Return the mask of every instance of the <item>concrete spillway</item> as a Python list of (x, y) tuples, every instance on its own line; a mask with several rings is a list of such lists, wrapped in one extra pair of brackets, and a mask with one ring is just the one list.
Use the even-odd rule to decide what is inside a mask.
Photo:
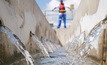
[[(13, 32), (20, 40), (22, 44), (22, 47), (20, 46), (22, 49), (23, 45), (27, 51), (27, 53), (24, 54), (25, 58), (23, 56), (17, 48), (12, 44), (11, 40), (8, 39), (8, 35), (6, 33), (2, 32), (0, 32), (0, 65), (27, 65), (26, 61), (26, 55), (28, 59), (33, 57), (35, 64), (36, 65), (78, 65), (78, 63), (82, 65), (97, 65), (101, 63), (99, 63), (101, 60), (102, 65), (107, 64), (106, 58), (107, 56), (106, 55), (107, 53), (105, 47), (106, 49), (107, 45), (106, 47), (107, 40), (105, 35), (107, 34), (106, 30), (102, 31), (104, 30), (101, 31), (99, 37), (94, 40), (90, 43), (93, 47), (89, 53), (88, 54), (89, 57), (81, 58), (79, 57), (80, 55), (78, 51), (79, 47), (80, 45), (81, 47), (83, 40), (84, 42), (84, 38), (86, 38), (96, 24), (103, 20), (107, 14), (107, 7), (106, 9), (107, 3), (106, 5), (107, 0), (81, 0), (80, 6), (78, 8), (75, 16), (70, 28), (68, 29), (57, 29), (53, 30), (46, 19), (39, 7), (35, 1), (36, 0), (0, 0), (0, 26), (5, 26)], [(22, 51), (23, 54), (26, 51)], [(96, 36), (98, 35), (96, 34), (95, 34)], [(30, 52), (31, 56), (29, 54)], [(95, 29), (94, 32), (96, 31)], [(30, 34), (32, 33), (33, 35)], [(79, 43), (81, 44), (76, 44)], [(60, 47), (63, 46), (65, 47)], [(28, 56), (27, 55), (28, 52)]]

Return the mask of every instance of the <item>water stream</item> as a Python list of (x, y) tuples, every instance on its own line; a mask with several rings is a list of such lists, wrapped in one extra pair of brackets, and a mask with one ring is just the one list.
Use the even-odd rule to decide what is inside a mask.
[[(82, 41), (81, 37), (84, 37), (83, 33), (75, 38), (74, 38), (72, 42), (71, 41), (72, 45), (71, 44), (70, 48), (67, 49), (69, 49), (75, 50), (78, 56), (77, 58), (74, 58), (71, 65), (73, 65), (76, 61), (76, 59), (81, 60), (82, 59), (86, 59), (86, 58), (90, 51), (94, 48), (90, 43), (94, 41), (97, 37), (99, 37), (101, 33), (107, 26), (107, 20), (106, 22), (107, 18), (104, 19), (104, 20), (100, 22), (96, 25), (95, 26), (90, 32), (89, 34), (84, 40), (83, 45), (81, 41), (80, 43), (81, 39)], [(80, 44), (82, 45), (79, 45)], [(73, 47), (71, 47), (71, 46), (72, 46)], [(79, 47), (78, 48), (78, 46), (79, 46)], [(72, 50), (70, 50), (70, 51), (71, 51)], [(81, 63), (80, 62), (80, 64), (81, 64)], [(83, 64), (82, 63), (82, 65), (83, 65)]]
[[(73, 42), (70, 42), (63, 47), (61, 47), (56, 50), (55, 51), (55, 47), (54, 46), (56, 45), (52, 45), (55, 43), (53, 43), (48, 40), (41, 39), (43, 40), (41, 41), (39, 40), (37, 36), (32, 33), (31, 32), (31, 36), (33, 40), (41, 50), (41, 52), (45, 55), (43, 56), (47, 56), (49, 57), (34, 58), (34, 61), (33, 59), (29, 53), (25, 48), (23, 44), (16, 35), (13, 34), (8, 28), (3, 26), (1, 27), (0, 28), (0, 32), (2, 32), (8, 35), (8, 37), (20, 51), (25, 57), (28, 64), (29, 65), (34, 65), (34, 62), (38, 63), (35, 65), (99, 65), (99, 62), (96, 61), (88, 57), (87, 58), (88, 53), (92, 50), (93, 46), (90, 43), (94, 41), (99, 35), (100, 37), (101, 32), (106, 28), (107, 24), (107, 22), (104, 21), (107, 19), (105, 19), (99, 23), (90, 31), (89, 35), (85, 38), (84, 37), (84, 32), (80, 35), (76, 37), (71, 41)], [(48, 52), (52, 52), (53, 53), (48, 53)]]
[(96, 39), (96, 38), (100, 36), (101, 32), (107, 27), (106, 17), (104, 20), (100, 22), (91, 30), (89, 34), (85, 39), (83, 43), (83, 45), (79, 50), (79, 51), (81, 55), (82, 56), (86, 55), (91, 51), (89, 50), (93, 49), (93, 47), (90, 43)]
[(20, 40), (11, 30), (4, 26), (0, 26), (0, 32), (2, 32), (6, 34), (11, 41), (17, 48), (24, 56), (26, 60), (28, 65), (34, 65), (34, 60), (27, 50), (26, 49), (24, 45)]
[(49, 57), (48, 51), (47, 50), (44, 46), (42, 42), (39, 40), (37, 36), (32, 33), (31, 34), (33, 40), (37, 45), (40, 49), (41, 51), (44, 55), (44, 56)]
[(100, 37), (101, 32), (105, 29), (107, 24), (106, 25), (105, 21), (102, 21), (96, 25), (90, 32), (88, 36), (85, 38), (84, 37), (84, 32), (80, 35), (76, 37), (71, 41), (73, 42), (70, 42), (66, 45), (65, 46), (60, 48), (52, 53), (51, 53), (49, 58), (40, 58), (39, 62), (38, 60), (35, 61), (38, 61), (39, 65), (100, 65), (99, 61), (91, 59), (92, 58), (87, 57), (88, 53), (92, 50), (93, 47), (90, 43), (95, 40), (99, 35)]

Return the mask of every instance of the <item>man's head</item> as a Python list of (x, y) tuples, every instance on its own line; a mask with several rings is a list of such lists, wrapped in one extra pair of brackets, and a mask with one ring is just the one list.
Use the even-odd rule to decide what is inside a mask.
[(60, 3), (63, 3), (63, 0), (60, 0)]

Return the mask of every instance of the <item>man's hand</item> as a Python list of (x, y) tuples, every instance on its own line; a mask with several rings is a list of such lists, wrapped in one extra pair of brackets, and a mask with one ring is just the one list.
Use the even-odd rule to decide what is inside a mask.
[(71, 8), (70, 7), (66, 7), (70, 10), (71, 12)]

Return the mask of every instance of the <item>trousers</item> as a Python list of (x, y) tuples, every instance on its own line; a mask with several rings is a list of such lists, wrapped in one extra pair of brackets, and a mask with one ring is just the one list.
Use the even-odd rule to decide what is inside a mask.
[(58, 24), (57, 28), (60, 28), (61, 24), (62, 19), (63, 20), (64, 26), (65, 29), (66, 27), (66, 14), (64, 13), (59, 13)]

